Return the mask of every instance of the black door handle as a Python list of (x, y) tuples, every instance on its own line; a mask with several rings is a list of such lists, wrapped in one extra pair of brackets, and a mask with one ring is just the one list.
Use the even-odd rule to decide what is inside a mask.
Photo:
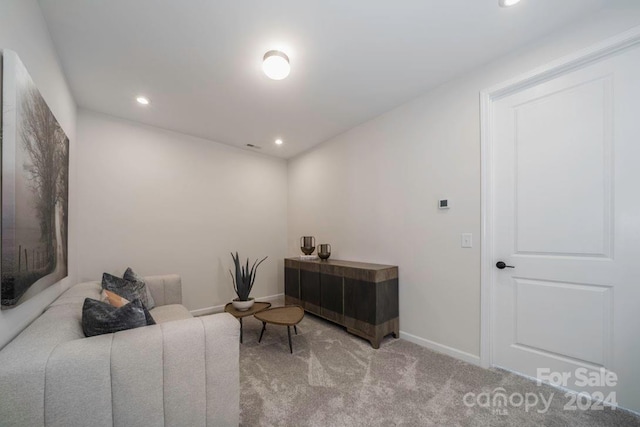
[(510, 266), (503, 262), (504, 261), (500, 261), (496, 263), (496, 267), (499, 269), (510, 268), (515, 268), (514, 266)]

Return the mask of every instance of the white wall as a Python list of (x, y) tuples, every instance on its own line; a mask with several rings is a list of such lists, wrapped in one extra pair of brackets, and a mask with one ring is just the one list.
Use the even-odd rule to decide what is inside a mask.
[[(288, 246), (290, 255), (300, 254), (298, 240), (301, 235), (315, 235), (318, 243), (331, 242), (334, 258), (397, 264), (400, 272), (400, 326), (403, 337), (473, 362), (479, 362), (480, 340), (480, 159), (479, 91), (640, 24), (639, 6), (627, 1), (632, 11), (619, 6), (590, 17), (580, 24), (443, 85), (415, 100), (334, 138), (289, 162)], [(473, 232), (473, 249), (462, 249), (460, 242), (462, 232)], [(437, 200), (442, 197), (451, 198), (451, 210), (437, 210)]]
[(70, 158), (69, 275), (66, 279), (50, 287), (33, 298), (12, 309), (0, 311), (0, 348), (40, 314), (44, 308), (75, 281), (77, 269), (76, 230), (74, 221), (76, 217), (75, 179), (76, 161), (76, 105), (66, 81), (42, 14), (39, 6), (36, 0), (1, 0), (0, 5), (0, 49), (7, 49), (15, 51), (23, 62), (47, 103), (70, 139)]
[(191, 311), (225, 304), (235, 297), (228, 270), (232, 265), (230, 251), (239, 251), (241, 257), (269, 257), (260, 267), (252, 296), (261, 297), (283, 293), (283, 259), (286, 253), (287, 170), (285, 161), (201, 139), (134, 123), (80, 109), (78, 122), (79, 156), (78, 184), (79, 280), (99, 280), (103, 272), (122, 275), (127, 266), (144, 275), (176, 273), (183, 277), (183, 302)]

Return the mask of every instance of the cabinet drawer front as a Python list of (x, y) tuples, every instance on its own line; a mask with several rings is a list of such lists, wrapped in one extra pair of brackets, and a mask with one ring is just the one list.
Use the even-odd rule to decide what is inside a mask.
[(345, 316), (368, 323), (372, 325), (376, 325), (376, 283), (346, 278), (344, 280), (344, 312)]
[(300, 292), (299, 271), (297, 268), (285, 268), (285, 295), (293, 297), (299, 300), (300, 296)]
[(320, 294), (320, 276), (318, 272), (313, 272), (305, 270), (300, 270), (300, 298), (303, 302), (311, 304), (319, 308), (321, 299)]
[(323, 310), (325, 309), (333, 312), (337, 314), (343, 314), (343, 279), (342, 277), (326, 274), (320, 274), (321, 304)]

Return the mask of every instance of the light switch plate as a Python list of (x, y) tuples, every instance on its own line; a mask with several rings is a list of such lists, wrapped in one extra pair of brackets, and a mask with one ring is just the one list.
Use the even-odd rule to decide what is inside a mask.
[(472, 233), (462, 233), (461, 236), (461, 247), (464, 248), (472, 248)]

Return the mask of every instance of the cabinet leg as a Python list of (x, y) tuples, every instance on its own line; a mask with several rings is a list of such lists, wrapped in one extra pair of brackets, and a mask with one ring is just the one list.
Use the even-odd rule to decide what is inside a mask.
[(239, 318), (240, 326), (240, 342), (242, 345), (243, 341), (243, 321), (242, 317)]
[(394, 338), (399, 338), (399, 318), (396, 318), (392, 320), (392, 332), (391, 332)]

